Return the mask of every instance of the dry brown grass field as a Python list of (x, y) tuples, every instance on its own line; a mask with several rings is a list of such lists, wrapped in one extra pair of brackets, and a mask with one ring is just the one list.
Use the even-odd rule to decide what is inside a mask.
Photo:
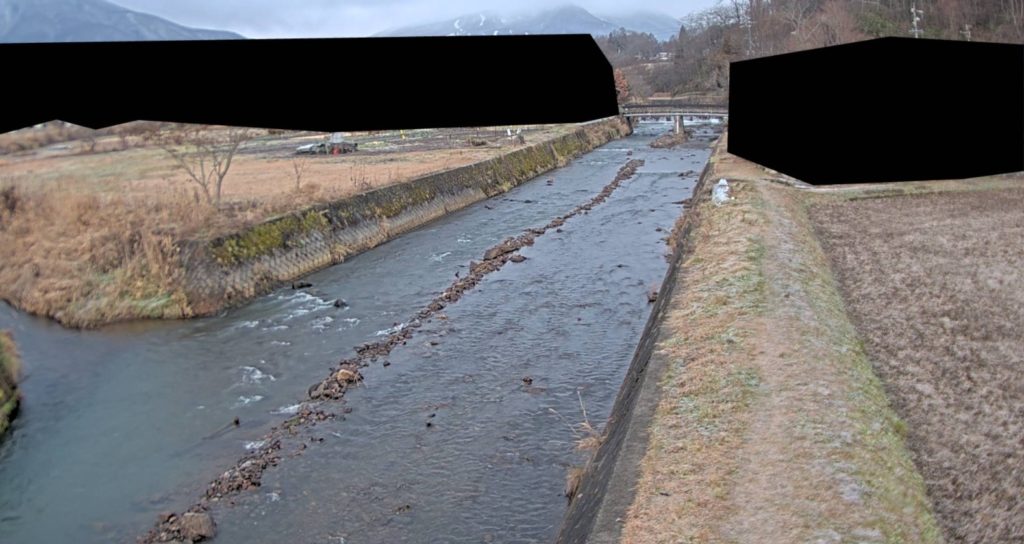
[(1024, 470), (1024, 292), (1024, 188), (1010, 188), (963, 191), (838, 201), (811, 208), (811, 214), (841, 286), (847, 306), (897, 412), (908, 424), (907, 442), (922, 473), (938, 518), (950, 542), (1021, 542), (1024, 538)]

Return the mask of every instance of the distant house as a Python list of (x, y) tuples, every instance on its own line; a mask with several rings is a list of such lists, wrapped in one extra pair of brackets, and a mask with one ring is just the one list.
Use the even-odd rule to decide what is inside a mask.
[(660, 52), (656, 55), (655, 59), (659, 61), (668, 61), (672, 60), (674, 54), (670, 52), (666, 52), (662, 51), (664, 52)]

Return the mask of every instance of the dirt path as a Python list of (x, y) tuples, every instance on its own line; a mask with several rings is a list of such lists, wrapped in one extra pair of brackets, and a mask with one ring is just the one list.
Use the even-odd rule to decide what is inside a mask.
[[(798, 190), (768, 181), (773, 174), (724, 152), (724, 137), (694, 201), (694, 209), (682, 220), (694, 222), (686, 243), (690, 247), (656, 348), (672, 360), (661, 384), (661, 397), (634, 502), (623, 527), (623, 542), (938, 542), (942, 540), (925, 495), (924, 486), (903, 443), (903, 425), (895, 415), (846, 315), (826, 258), (815, 238)], [(729, 178), (735, 199), (718, 208), (709, 201), (711, 184), (721, 177)]]

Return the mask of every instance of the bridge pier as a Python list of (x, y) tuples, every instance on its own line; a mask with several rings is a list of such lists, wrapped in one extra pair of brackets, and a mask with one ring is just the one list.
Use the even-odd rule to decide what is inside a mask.
[(684, 116), (680, 115), (673, 116), (674, 126), (674, 131), (677, 135), (683, 132), (683, 117)]

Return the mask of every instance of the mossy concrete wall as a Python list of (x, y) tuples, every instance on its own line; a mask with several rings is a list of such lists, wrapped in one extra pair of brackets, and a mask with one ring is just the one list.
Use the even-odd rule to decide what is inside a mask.
[(182, 262), (185, 269), (185, 293), (191, 315), (206, 315), (250, 299), (281, 284), (344, 260), (451, 212), (504, 192), (612, 140), (629, 134), (631, 130), (623, 118), (610, 118), (581, 125), (571, 133), (543, 142), (524, 147), (495, 158), (358, 195), (348, 199), (275, 218), (240, 232), (212, 240), (196, 240), (182, 244)]
[(20, 369), (20, 360), (13, 339), (7, 331), (0, 331), (0, 438), (5, 433), (9, 426), (11, 420), (16, 414), (20, 400), (16, 382)]

